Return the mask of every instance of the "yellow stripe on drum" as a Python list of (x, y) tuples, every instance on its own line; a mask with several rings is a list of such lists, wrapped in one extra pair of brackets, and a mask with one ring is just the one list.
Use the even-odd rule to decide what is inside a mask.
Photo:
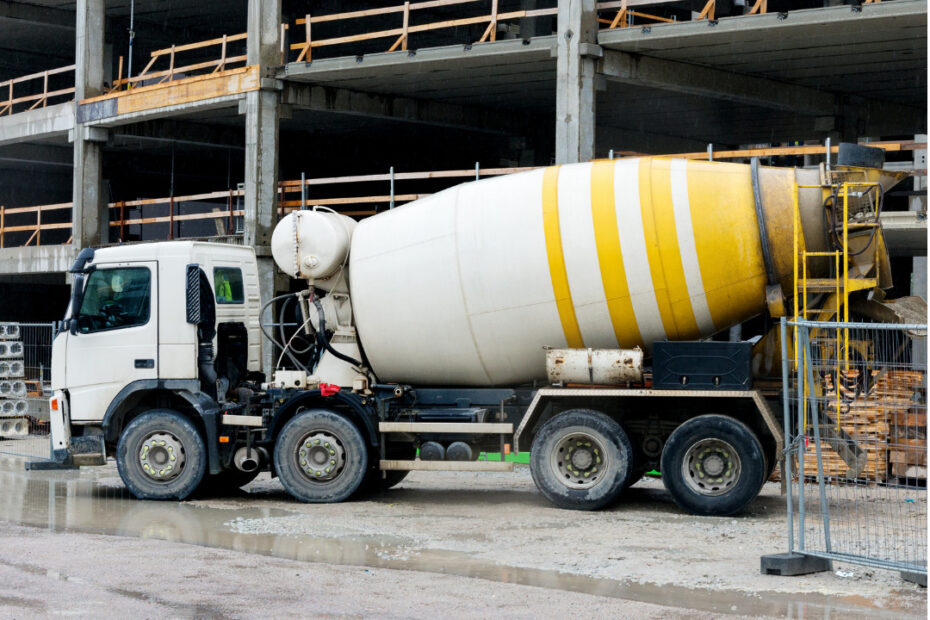
[(558, 193), (558, 184), (559, 166), (546, 168), (543, 177), (542, 206), (544, 234), (549, 268), (556, 304), (567, 346), (573, 348), (583, 348), (584, 344), (580, 331), (571, 295), (564, 258), (559, 220)]
[(713, 322), (717, 328), (723, 328), (737, 323), (764, 310), (766, 276), (755, 214), (749, 166), (719, 162), (689, 162), (687, 169), (687, 187), (696, 251), (707, 302)]
[(687, 173), (688, 159), (673, 159), (670, 166), (670, 180), (676, 232), (678, 241), (681, 262), (691, 307), (698, 331), (704, 337), (716, 332), (707, 302), (695, 244), (688, 193)]
[[(617, 213), (620, 206), (615, 204), (615, 169), (619, 162), (608, 161), (593, 163), (591, 174), (591, 205), (596, 249), (607, 306), (618, 345), (622, 347), (643, 346), (644, 342), (641, 336), (629, 291), (623, 257), (621, 250)], [(631, 188), (623, 186), (622, 191), (628, 193)]]
[[(672, 199), (670, 161), (666, 159), (653, 159), (641, 166), (640, 175), (641, 201), (645, 237), (650, 269), (658, 306), (667, 336), (673, 339), (695, 338), (699, 336), (687, 289), (679, 247)], [(647, 186), (651, 190), (647, 195), (643, 191)]]

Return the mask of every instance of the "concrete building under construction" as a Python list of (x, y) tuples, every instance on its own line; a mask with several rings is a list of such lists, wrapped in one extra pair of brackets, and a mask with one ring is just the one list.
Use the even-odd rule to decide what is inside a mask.
[(846, 141), (884, 144), (888, 166), (914, 172), (888, 199), (882, 221), (892, 251), (897, 293), (926, 295), (926, 198), (927, 4), (922, 0), (848, 2), (797, 0), (641, 0), (557, 2), (553, 0), (429, 0), (342, 3), (330, 0), (166, 1), (144, 0), (30, 0), (0, 3), (0, 292), (3, 320), (54, 320), (61, 317), (69, 293), (65, 273), (79, 247), (195, 236), (253, 245), (259, 257), (264, 299), (277, 288), (268, 242), (275, 222), (286, 211), (317, 203), (361, 217), (472, 178), (544, 165), (644, 153), (744, 161), (753, 154), (787, 165), (817, 165), (824, 161), (825, 144)]

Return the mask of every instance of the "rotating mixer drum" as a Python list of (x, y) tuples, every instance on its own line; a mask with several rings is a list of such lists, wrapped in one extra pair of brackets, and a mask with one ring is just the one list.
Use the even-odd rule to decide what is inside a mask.
[[(790, 292), (793, 194), (796, 183), (816, 182), (816, 171), (764, 168), (759, 171), (773, 276), (768, 279), (749, 165), (643, 157), (559, 166), (464, 184), (362, 221), (354, 232), (350, 256), (350, 287), (360, 340), (376, 373), (393, 381), (461, 385), (503, 385), (546, 378), (544, 347), (644, 348), (648, 352), (655, 340), (703, 338), (762, 312), (766, 303), (765, 286), (772, 277)], [(816, 229), (821, 217), (821, 192), (800, 190), (805, 226)], [(823, 238), (822, 229), (806, 231), (810, 248)]]

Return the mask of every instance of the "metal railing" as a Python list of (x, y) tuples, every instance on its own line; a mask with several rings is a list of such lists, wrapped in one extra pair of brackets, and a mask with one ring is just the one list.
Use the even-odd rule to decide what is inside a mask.
[(782, 321), (782, 351), (788, 350), (788, 326), (796, 330), (798, 352), (796, 368), (784, 354), (783, 369), (785, 392), (795, 395), (785, 400), (787, 506), (789, 551), (814, 557), (926, 575), (927, 547), (927, 410), (926, 325)]
[[(14, 113), (14, 108), (22, 104), (31, 104), (24, 110), (30, 110), (40, 107), (46, 107), (50, 99), (55, 99), (74, 94), (75, 90), (73, 75), (64, 88), (50, 88), (50, 77), (54, 81), (58, 80), (57, 76), (67, 73), (73, 73), (75, 68), (74, 64), (66, 66), (47, 70), (10, 79), (0, 83), (0, 97), (6, 96), (6, 100), (0, 99), (0, 115), (10, 115)], [(15, 96), (13, 86), (31, 84), (31, 90), (35, 90), (36, 83), (41, 80), (42, 87), (41, 92)], [(18, 111), (24, 111), (21, 107)]]
[[(221, 72), (234, 66), (244, 66), (248, 56), (244, 53), (236, 53), (231, 50), (232, 44), (246, 41), (248, 33), (239, 33), (191, 43), (176, 45), (151, 52), (149, 61), (139, 74), (123, 77), (124, 65), (123, 56), (119, 57), (117, 78), (114, 82), (111, 92), (167, 82), (200, 74)], [(184, 65), (178, 65), (178, 54), (193, 52), (203, 55), (205, 49), (217, 47), (219, 51), (210, 53), (217, 56), (206, 61), (202, 60)], [(151, 71), (157, 63), (169, 65), (163, 70)], [(245, 44), (239, 43), (240, 48)], [(239, 52), (245, 51), (238, 48)]]
[[(465, 180), (508, 174), (535, 169), (528, 167), (482, 168), (477, 164), (473, 169), (394, 172), (392, 168), (386, 173), (287, 180), (279, 182), (279, 215), (307, 206), (326, 206), (355, 217), (366, 217), (384, 209), (427, 196), (436, 191)], [(226, 237), (241, 234), (244, 213), (241, 203), (245, 190), (238, 188), (180, 196), (144, 198), (109, 203), (110, 227), (119, 229), (118, 239), (124, 241), (140, 238), (142, 226), (161, 226), (161, 230), (148, 238), (172, 239), (186, 237)], [(71, 243), (71, 202), (46, 205), (15, 207), (0, 206), (0, 248)], [(791, 155), (823, 155), (827, 147), (814, 145), (720, 151), (713, 154), (713, 159), (742, 159)], [(869, 143), (888, 152), (910, 151), (926, 149), (926, 143), (911, 140)], [(661, 155), (667, 157), (691, 159), (708, 159), (708, 151)], [(623, 151), (617, 154), (626, 157), (647, 155)], [(195, 222), (212, 222), (212, 227), (196, 226)], [(361, 187), (372, 188), (380, 186), (381, 190), (359, 191)], [(404, 192), (397, 191), (397, 185), (403, 185)], [(837, 152), (835, 145), (830, 151)]]

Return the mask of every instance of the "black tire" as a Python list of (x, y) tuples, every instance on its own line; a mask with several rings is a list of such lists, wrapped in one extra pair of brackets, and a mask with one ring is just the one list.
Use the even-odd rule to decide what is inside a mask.
[(665, 444), (661, 458), (662, 478), (666, 488), (678, 506), (692, 514), (708, 516), (724, 516), (740, 512), (755, 498), (765, 480), (767, 466), (763, 449), (756, 435), (743, 423), (728, 416), (711, 414), (700, 416), (686, 421), (674, 430)]
[[(168, 409), (155, 409), (147, 412), (134, 419), (122, 432), (117, 445), (116, 458), (119, 473), (124, 483), (133, 495), (140, 499), (165, 500), (183, 500), (195, 492), (201, 483), (205, 473), (207, 457), (204, 441), (193, 423), (179, 412)], [(149, 473), (145, 470), (146, 465), (151, 470), (156, 451), (160, 457), (166, 456), (165, 469), (170, 466), (173, 470), (160, 476), (157, 472)], [(156, 443), (162, 443), (154, 448), (145, 448)], [(168, 447), (172, 448), (169, 455)]]
[[(380, 451), (376, 449), (370, 453), (369, 463), (369, 471), (360, 489), (360, 494), (376, 493), (390, 489), (401, 483), (409, 475), (409, 470), (394, 470), (382, 471), (379, 465)], [(386, 458), (390, 460), (415, 460), (417, 451), (414, 443), (389, 442), (385, 448)]]
[[(603, 413), (585, 409), (564, 411), (544, 423), (536, 435), (531, 448), (530, 469), (535, 485), (546, 498), (558, 507), (577, 510), (596, 510), (608, 505), (624, 490), (631, 475), (633, 450), (630, 440), (620, 424)], [(581, 457), (580, 461), (561, 457), (575, 449), (570, 443), (587, 444), (576, 453)]]
[(254, 480), (260, 472), (258, 470), (251, 472), (244, 472), (233, 467), (216, 474), (209, 474), (204, 477), (197, 491), (197, 495), (212, 496), (220, 496), (234, 494), (240, 489)]
[[(314, 409), (300, 413), (286, 424), (277, 438), (274, 454), (275, 469), (285, 489), (298, 500), (309, 503), (332, 503), (344, 501), (360, 488), (368, 469), (368, 449), (362, 434), (352, 422), (337, 413), (321, 409)], [(328, 461), (314, 461), (318, 457), (332, 458), (333, 465)]]

